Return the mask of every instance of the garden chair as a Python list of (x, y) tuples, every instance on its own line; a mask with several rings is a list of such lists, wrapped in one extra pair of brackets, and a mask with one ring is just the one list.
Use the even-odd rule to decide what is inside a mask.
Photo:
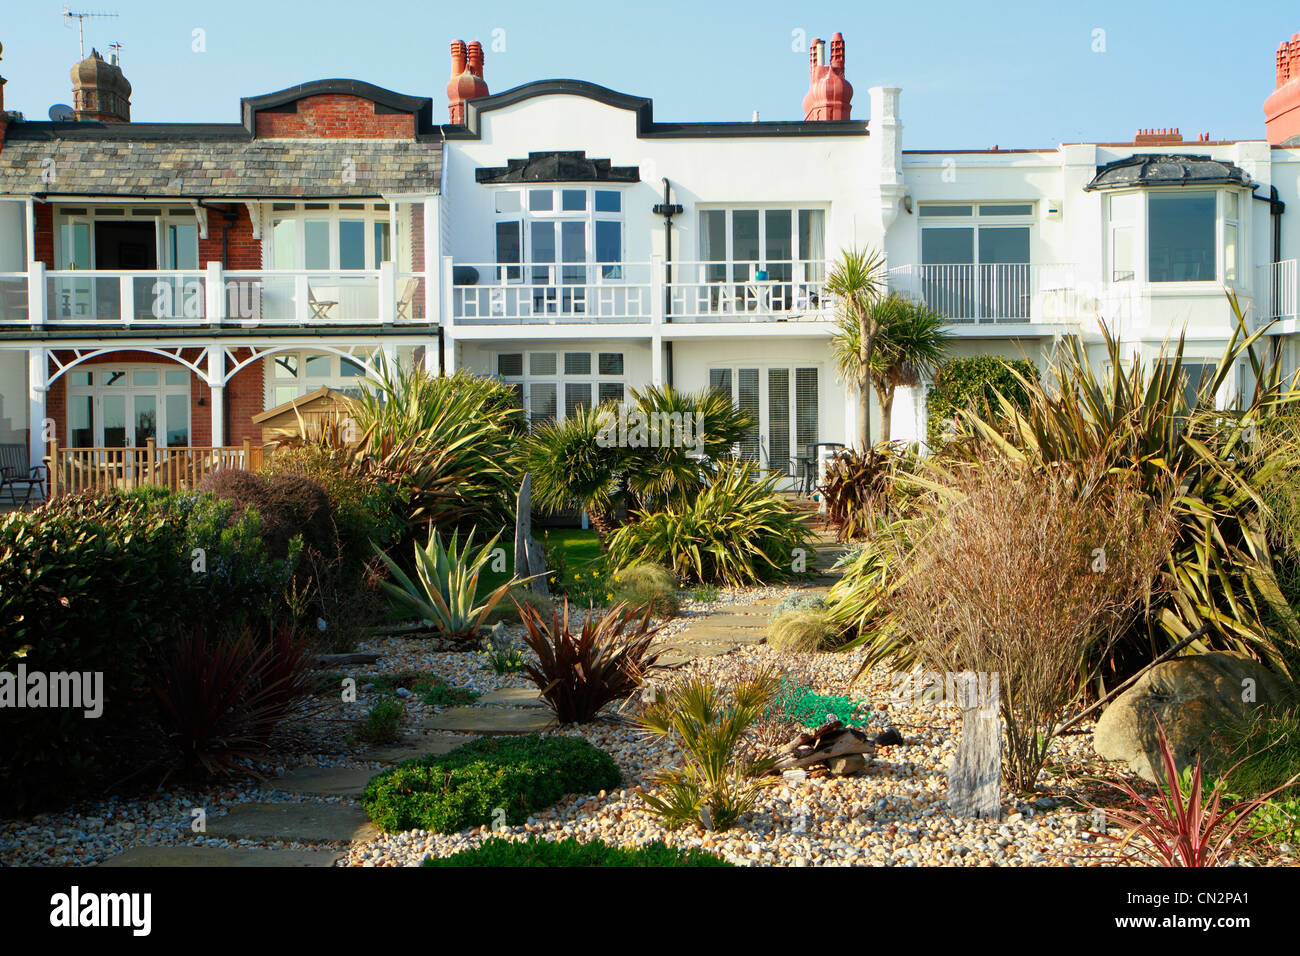
[(412, 277), (407, 279), (401, 292), (396, 302), (396, 319), (410, 319), (419, 282), (417, 278)]
[(309, 305), (312, 313), (311, 318), (315, 320), (329, 321), (332, 317), (330, 313), (339, 304), (337, 301), (325, 300), (318, 300), (315, 295), (314, 291), (309, 285), (308, 290)]

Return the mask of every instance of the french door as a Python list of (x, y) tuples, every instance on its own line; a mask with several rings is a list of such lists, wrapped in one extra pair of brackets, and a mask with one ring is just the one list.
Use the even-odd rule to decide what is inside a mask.
[(815, 455), (813, 447), (821, 440), (819, 424), (819, 367), (765, 365), (761, 366), (709, 369), (709, 387), (728, 395), (740, 410), (748, 414), (752, 423), (740, 442), (738, 450), (740, 457), (758, 462), (763, 469), (779, 475), (797, 475), (797, 459)]
[(71, 447), (142, 447), (152, 438), (159, 447), (184, 447), (189, 445), (190, 404), (188, 372), (182, 369), (139, 367), (71, 371), (68, 393), (68, 433)]

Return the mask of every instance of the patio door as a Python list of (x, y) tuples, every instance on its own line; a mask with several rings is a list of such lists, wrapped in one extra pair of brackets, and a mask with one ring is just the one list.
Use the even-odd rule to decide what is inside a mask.
[(757, 462), (763, 469), (779, 475), (794, 476), (798, 474), (798, 458), (813, 455), (813, 446), (819, 441), (819, 369), (815, 367), (781, 366), (714, 368), (709, 370), (709, 387), (730, 396), (739, 409), (747, 413), (754, 423), (739, 443), (739, 457)]
[(143, 447), (152, 438), (158, 447), (184, 447), (189, 445), (190, 429), (189, 373), (182, 368), (141, 367), (99, 368), (87, 371), (79, 369), (69, 373), (68, 399), (68, 433), (71, 447), (99, 447), (110, 448)]

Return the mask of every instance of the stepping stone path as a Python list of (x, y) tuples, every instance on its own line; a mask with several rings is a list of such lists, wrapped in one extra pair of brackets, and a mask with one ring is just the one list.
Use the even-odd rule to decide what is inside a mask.
[(306, 867), (329, 867), (346, 855), (343, 851), (273, 849), (240, 847), (230, 848), (198, 846), (136, 846), (99, 865), (106, 867)]
[(471, 706), (451, 708), (427, 719), (424, 726), (435, 730), (469, 732), (496, 735), (536, 733), (553, 728), (555, 724), (549, 711), (536, 707), (523, 707), (517, 708), (476, 704)]
[(361, 808), (337, 803), (324, 804), (310, 803), (252, 803), (237, 806), (224, 816), (210, 819), (207, 824), (206, 836), (231, 840), (276, 841), (295, 843), (339, 843), (362, 842), (373, 839), (380, 833)]

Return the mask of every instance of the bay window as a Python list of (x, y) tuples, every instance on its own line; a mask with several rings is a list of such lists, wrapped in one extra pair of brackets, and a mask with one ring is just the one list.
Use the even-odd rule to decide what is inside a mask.
[[(544, 286), (580, 286), (623, 277), (623, 195), (618, 189), (549, 184), (515, 188), (498, 188), (494, 196), (497, 281), (522, 282)], [(565, 311), (580, 306), (585, 292), (581, 289), (564, 290)], [(560, 293), (553, 289), (539, 292), (538, 311), (549, 303), (552, 311)]]
[(1109, 278), (1112, 283), (1138, 280), (1140, 263), (1145, 270), (1144, 281), (1151, 284), (1200, 282), (1236, 283), (1241, 280), (1242, 242), (1245, 234), (1241, 225), (1243, 212), (1240, 191), (1162, 187), (1111, 194), (1107, 200)]

